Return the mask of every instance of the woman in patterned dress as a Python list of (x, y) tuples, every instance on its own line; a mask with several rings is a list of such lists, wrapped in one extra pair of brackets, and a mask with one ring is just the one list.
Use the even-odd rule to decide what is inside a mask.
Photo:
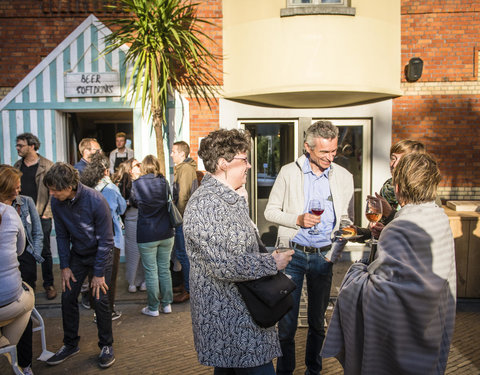
[(250, 146), (250, 137), (245, 133), (238, 130), (221, 130), (212, 132), (202, 140), (198, 153), (209, 173), (204, 178), (201, 185), (192, 196), (187, 205), (184, 217), (184, 232), (187, 252), (190, 262), (190, 282), (191, 312), (195, 345), (198, 355), (199, 362), (207, 366), (214, 366), (214, 375), (233, 374), (275, 374), (272, 359), (281, 354), (277, 331), (275, 327), (261, 328), (253, 321), (235, 283), (275, 274), (286, 266), (291, 259), (293, 250), (282, 253), (260, 253), (254, 225), (250, 219), (247, 201), (244, 196), (247, 172), (251, 168), (247, 156)]

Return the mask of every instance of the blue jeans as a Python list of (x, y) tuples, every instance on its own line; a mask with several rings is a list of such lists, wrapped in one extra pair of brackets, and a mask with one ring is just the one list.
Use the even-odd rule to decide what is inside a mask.
[(305, 357), (305, 363), (307, 367), (305, 374), (319, 374), (322, 368), (322, 360), (320, 354), (325, 336), (324, 319), (329, 300), (332, 277), (332, 263), (326, 261), (322, 254), (308, 254), (296, 249), (291, 261), (284, 272), (291, 276), (297, 287), (293, 293), (294, 305), (291, 311), (281, 319), (278, 325), (280, 343), (283, 355), (277, 360), (277, 374), (293, 374), (295, 367), (295, 343), (294, 339), (297, 327), (300, 300), (304, 276), (307, 278), (308, 308), (308, 330)]
[(175, 228), (175, 237), (174, 248), (175, 254), (182, 267), (182, 271), (184, 283), (185, 290), (189, 293), (189, 272), (190, 266), (188, 257), (186, 251), (185, 247), (185, 243), (183, 231), (183, 224)]
[(214, 375), (275, 375), (274, 367), (272, 362), (262, 365), (254, 367), (242, 368), (228, 368), (214, 367)]
[(173, 299), (172, 284), (170, 269), (170, 257), (174, 241), (174, 236), (167, 239), (145, 243), (138, 243), (138, 247), (145, 274), (145, 279), (147, 290), (147, 304), (150, 311), (158, 311), (160, 305), (159, 292), (161, 295), (161, 306), (164, 307), (172, 303)]

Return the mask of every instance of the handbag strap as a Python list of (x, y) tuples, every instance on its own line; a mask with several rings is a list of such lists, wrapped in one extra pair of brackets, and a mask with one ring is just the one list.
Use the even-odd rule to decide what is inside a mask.
[(262, 253), (268, 253), (268, 250), (267, 250), (265, 245), (260, 238), (258, 233), (256, 229), (255, 231), (255, 235), (258, 243), (259, 248), (259, 252)]
[(166, 181), (165, 180), (166, 186), (166, 198), (167, 202), (171, 202), (172, 201), (170, 187), (168, 182)]

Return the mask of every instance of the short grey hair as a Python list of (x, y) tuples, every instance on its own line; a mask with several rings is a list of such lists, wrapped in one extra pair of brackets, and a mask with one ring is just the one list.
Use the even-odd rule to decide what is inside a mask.
[(332, 139), (338, 138), (339, 131), (337, 127), (333, 125), (330, 121), (317, 121), (310, 126), (307, 130), (305, 134), (305, 141), (312, 150), (315, 148), (315, 139), (319, 138)]

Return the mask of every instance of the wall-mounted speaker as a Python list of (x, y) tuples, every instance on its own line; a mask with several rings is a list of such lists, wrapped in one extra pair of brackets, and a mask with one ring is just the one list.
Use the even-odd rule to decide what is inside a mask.
[(409, 60), (409, 62), (405, 67), (405, 72), (406, 80), (409, 82), (413, 82), (417, 81), (421, 77), (423, 69), (423, 62), (421, 58), (417, 57), (414, 57)]

